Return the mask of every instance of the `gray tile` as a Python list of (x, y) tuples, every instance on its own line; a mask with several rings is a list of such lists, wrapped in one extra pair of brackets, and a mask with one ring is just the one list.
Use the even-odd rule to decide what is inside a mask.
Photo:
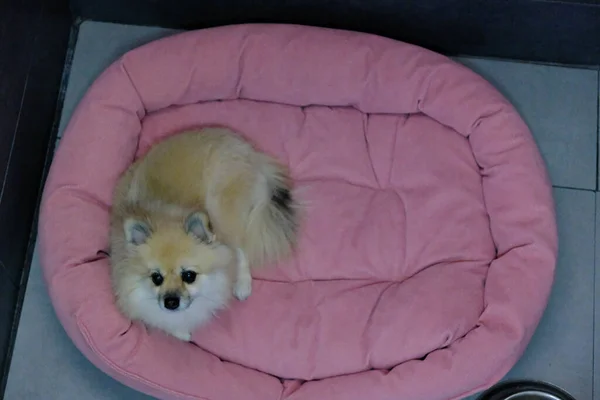
[[(594, 311), (595, 309), (594, 322), (594, 380), (594, 398), (600, 398), (600, 241), (596, 240), (595, 275), (595, 304)], [(596, 234), (600, 234), (600, 193), (596, 193)]]
[(136, 26), (90, 21), (85, 21), (80, 26), (68, 83), (59, 129), (59, 137), (61, 136), (71, 116), (74, 109), (85, 93), (87, 89), (100, 74), (113, 62), (123, 54), (132, 49), (154, 40), (180, 32), (176, 30), (154, 27)]
[[(524, 355), (504, 379), (530, 379), (546, 381), (564, 388), (577, 399), (593, 399), (593, 379), (594, 291), (595, 213), (596, 201), (594, 192), (563, 189), (554, 189), (559, 229), (560, 251), (553, 290), (545, 314)], [(477, 398), (473, 395), (469, 400)]]
[(67, 336), (55, 315), (43, 279), (37, 249), (32, 262), (28, 285), (22, 312), (4, 399), (9, 400), (74, 400), (114, 400), (119, 399), (136, 400), (151, 399), (117, 382), (91, 364), (75, 347)]
[(566, 389), (577, 399), (592, 399), (593, 377), (593, 333), (595, 234), (595, 194), (590, 192), (564, 189), (555, 189), (560, 248), (554, 286), (546, 312), (528, 348), (522, 358), (506, 378), (531, 379), (544, 380)]
[(483, 76), (498, 88), (517, 108), (532, 131), (546, 161), (554, 185), (558, 186), (594, 190), (597, 182), (596, 174), (598, 75), (596, 70), (570, 68), (503, 61), (466, 58), (456, 59)]

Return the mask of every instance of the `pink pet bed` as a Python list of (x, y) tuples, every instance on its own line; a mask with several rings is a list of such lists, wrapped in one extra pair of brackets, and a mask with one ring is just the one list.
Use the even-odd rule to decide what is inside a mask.
[[(92, 363), (119, 381), (161, 399), (243, 400), (414, 400), (457, 399), (494, 384), (514, 365), (529, 341), (544, 310), (552, 283), (557, 251), (557, 239), (551, 189), (542, 159), (527, 127), (510, 104), (487, 81), (445, 57), (414, 46), (371, 35), (307, 27), (274, 25), (240, 25), (186, 33), (157, 41), (127, 53), (100, 76), (78, 106), (57, 152), (44, 193), (40, 226), (43, 269), (54, 308), (68, 335)], [(116, 308), (110, 284), (108, 260), (96, 254), (106, 248), (111, 194), (118, 176), (155, 142), (184, 128), (220, 124), (241, 132), (267, 152), (288, 163), (308, 205), (297, 256), (285, 263), (258, 272), (252, 296), (244, 303), (236, 302), (210, 324), (194, 333), (193, 343), (184, 343), (126, 320)]]

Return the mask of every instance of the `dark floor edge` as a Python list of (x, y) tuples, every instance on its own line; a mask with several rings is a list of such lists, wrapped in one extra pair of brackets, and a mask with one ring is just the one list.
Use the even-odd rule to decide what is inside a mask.
[(78, 21), (74, 21), (70, 31), (68, 45), (64, 63), (64, 67), (60, 83), (60, 87), (54, 115), (54, 119), (44, 161), (42, 176), (38, 189), (38, 193), (33, 222), (30, 231), (25, 259), (20, 279), (16, 305), (14, 311), (9, 341), (9, 346), (6, 352), (6, 361), (2, 373), (2, 378), (0, 381), (0, 399), (2, 398), (7, 384), (13, 352), (18, 331), (21, 313), (26, 293), (31, 264), (36, 243), (38, 227), (39, 209), (44, 187), (48, 174), (57, 142), (59, 126), (70, 73), (80, 24)]
[[(532, 60), (524, 58), (508, 58), (497, 56), (489, 56), (460, 53), (455, 54), (441, 53), (453, 59), (460, 58), (465, 58), (506, 62), (510, 62), (528, 64), (554, 67), (561, 68), (592, 70), (598, 70), (600, 67), (600, 59), (598, 64), (570, 64), (558, 62), (538, 60)], [(123, 25), (143, 27), (159, 27), (161, 26), (148, 24), (131, 22), (133, 23), (111, 21), (105, 20), (83, 19), (79, 17), (73, 22), (77, 25), (87, 21), (108, 24)], [(181, 28), (184, 30), (193, 30), (196, 28)], [(164, 27), (168, 29), (172, 27)]]
[(260, 7), (247, 0), (183, 0), (176, 2), (165, 0), (70, 0), (73, 15), (97, 21), (184, 29), (196, 29), (243, 23), (272, 23), (295, 24), (350, 30), (375, 34), (421, 46), (443, 54), (476, 56), (587, 66), (600, 65), (600, 2), (590, 0), (586, 2), (530, 0), (480, 1), (459, 0), (455, 1), (431, 0), (424, 2), (395, 2), (387, 0), (311, 0), (293, 1), (263, 0)]
[(599, 192), (595, 189), (584, 188), (578, 187), (574, 187), (559, 185), (552, 185), (552, 188), (555, 189), (571, 190), (576, 191), (589, 192), (593, 193), (597, 193)]

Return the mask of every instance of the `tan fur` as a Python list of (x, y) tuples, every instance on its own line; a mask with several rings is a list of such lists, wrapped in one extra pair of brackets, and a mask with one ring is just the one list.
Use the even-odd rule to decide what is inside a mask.
[[(123, 311), (132, 318), (145, 319), (138, 316), (129, 295), (134, 290), (139, 290), (135, 280), (148, 279), (151, 272), (160, 270), (165, 280), (155, 291), (159, 298), (165, 293), (177, 292), (183, 297), (198, 286), (198, 294), (210, 289), (202, 283), (195, 283), (191, 288), (181, 280), (182, 265), (197, 272), (200, 278), (215, 279), (223, 274), (230, 280), (238, 280), (232, 287), (237, 298), (245, 298), (249, 293), (251, 280), (245, 258), (255, 268), (289, 255), (295, 245), (297, 225), (295, 205), (290, 196), (285, 208), (273, 200), (274, 192), (279, 190), (289, 194), (291, 184), (286, 169), (271, 158), (259, 152), (233, 132), (222, 128), (209, 128), (176, 135), (154, 146), (146, 156), (137, 161), (124, 173), (115, 190), (111, 218), (111, 257), (113, 268), (113, 279), (118, 303)], [(206, 224), (212, 239), (209, 243), (200, 242), (184, 229), (186, 217), (197, 211), (207, 215)], [(135, 220), (150, 228), (151, 234), (142, 244), (134, 246), (125, 239), (124, 224), (129, 220)], [(227, 295), (216, 293), (219, 305), (215, 310), (222, 307), (231, 294), (231, 287), (221, 283), (230, 291)], [(189, 338), (189, 329), (176, 328), (169, 332), (181, 338)], [(158, 327), (170, 331), (159, 320)]]
[(284, 167), (271, 158), (255, 150), (252, 146), (230, 130), (222, 128), (210, 128), (199, 131), (186, 132), (174, 136), (153, 147), (147, 155), (132, 166), (118, 186), (115, 204), (127, 202), (158, 202), (207, 211), (217, 235), (222, 241), (234, 247), (242, 248), (248, 257), (250, 264), (254, 267), (286, 257), (290, 254), (296, 239), (296, 221), (282, 221), (270, 203), (270, 195), (265, 186), (269, 184), (276, 184), (291, 190), (288, 174)]

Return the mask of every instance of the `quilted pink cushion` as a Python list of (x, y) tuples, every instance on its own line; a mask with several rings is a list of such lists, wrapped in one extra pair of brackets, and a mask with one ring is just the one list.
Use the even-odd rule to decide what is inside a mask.
[[(312, 400), (457, 399), (498, 381), (522, 354), (544, 310), (551, 286), (558, 247), (551, 190), (544, 165), (529, 131), (512, 106), (483, 79), (445, 57), (414, 46), (366, 34), (284, 25), (241, 25), (179, 34), (133, 50), (109, 67), (92, 86), (74, 114), (55, 157), (43, 198), (40, 232), (44, 273), (57, 314), (74, 343), (94, 364), (118, 380), (159, 398), (218, 400)], [(259, 271), (250, 300), (235, 304), (207, 326), (194, 333), (194, 344), (180, 342), (127, 321), (116, 309), (110, 285), (108, 261), (95, 255), (107, 247), (108, 219), (113, 187), (120, 174), (155, 142), (182, 129), (211, 124), (226, 125), (246, 135), (266, 151), (288, 163), (308, 205), (297, 256), (289, 262)]]

